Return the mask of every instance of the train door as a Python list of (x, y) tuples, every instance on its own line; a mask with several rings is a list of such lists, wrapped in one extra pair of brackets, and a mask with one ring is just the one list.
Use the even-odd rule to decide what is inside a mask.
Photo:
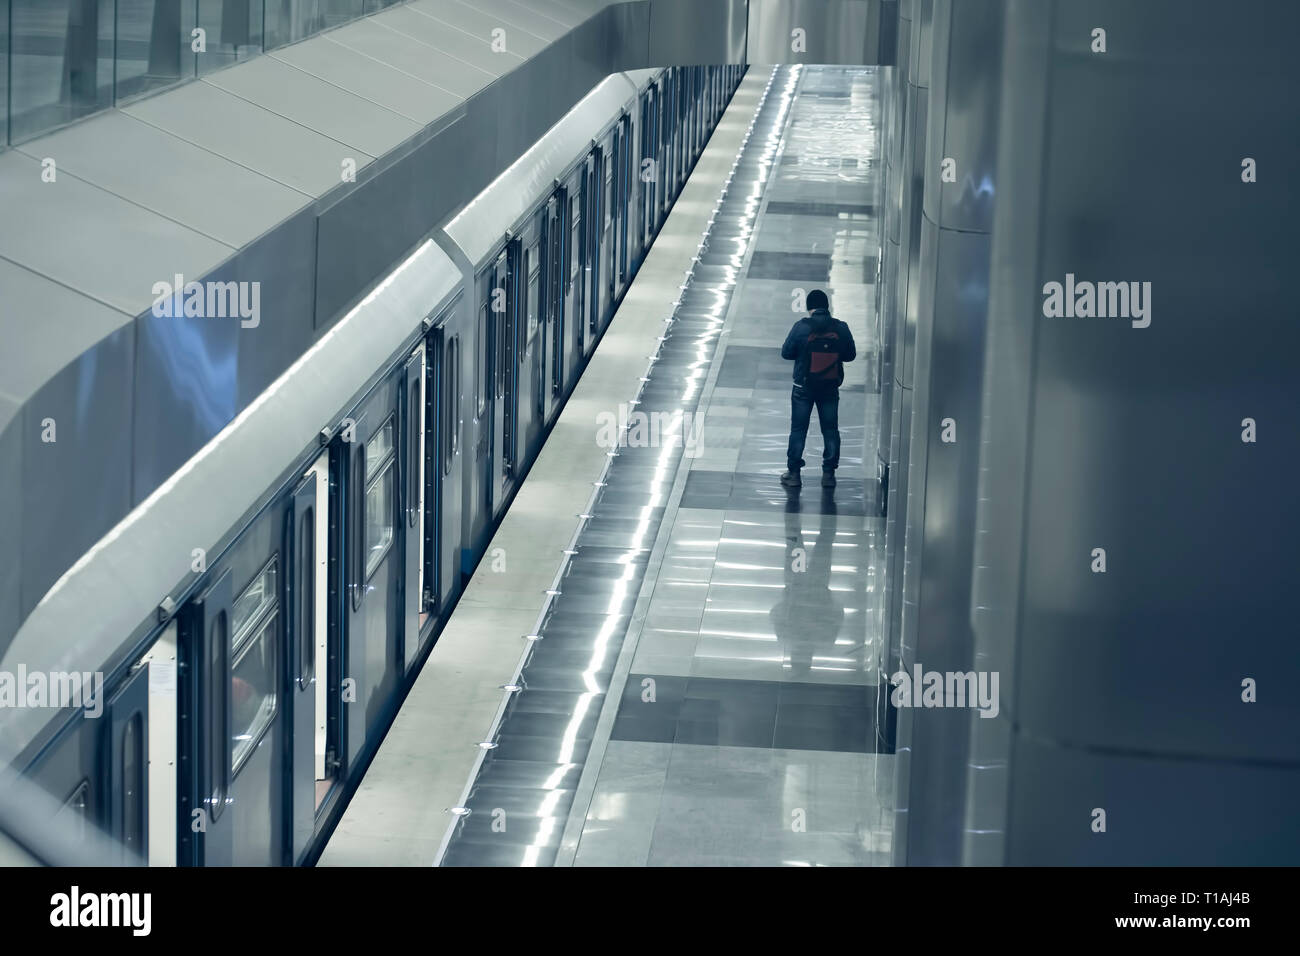
[(289, 807), (289, 861), (295, 864), (301, 861), (314, 832), (316, 813), (332, 782), (326, 773), (327, 703), (324, 696), (327, 688), (326, 643), (328, 639), (328, 527), (329, 451), (323, 452), (294, 489), (286, 520), (282, 553), (286, 555), (286, 648), (283, 690), (289, 713), (290, 738)]
[[(408, 672), (418, 658), (425, 603), (425, 565), (423, 558), (425, 507), (424, 462), (424, 443), (426, 439), (425, 402), (426, 374), (426, 343), (421, 341), (407, 359), (402, 376), (403, 400), (403, 429), (401, 481), (402, 505), (400, 509), (404, 560), (403, 601), (403, 647), (405, 668)], [(436, 589), (436, 563), (434, 577), (428, 584)]]
[(374, 729), (390, 705), (403, 672), (400, 644), (404, 613), (400, 603), (403, 553), (397, 527), (401, 467), (399, 461), (401, 417), (400, 370), (377, 385), (351, 420), (352, 441), (345, 440), (348, 466), (347, 495), (349, 523), (346, 534), (348, 561), (345, 668), (342, 674), (343, 713), (348, 767), (360, 756)]
[(476, 440), (465, 499), (467, 512), (465, 522), (466, 533), (461, 561), (462, 574), (468, 575), (476, 556), (481, 553), (492, 519), (502, 436), (501, 408), (496, 396), (498, 371), (497, 348), (497, 307), (504, 308), (504, 271), (504, 254), (479, 276), (477, 325), (474, 333), (478, 348), (475, 360), (476, 395), (474, 402), (474, 433)]
[(585, 351), (586, 329), (585, 306), (586, 296), (587, 242), (585, 237), (588, 164), (584, 163), (574, 174), (574, 185), (569, 194), (569, 271), (568, 283), (570, 290), (566, 298), (566, 320), (574, 331), (572, 359), (570, 363), (569, 380), (573, 382), (582, 366)]
[(545, 263), (543, 277), (543, 312), (546, 323), (545, 334), (550, 361), (546, 379), (546, 420), (550, 421), (554, 416), (563, 397), (566, 378), (565, 329), (568, 268), (567, 257), (569, 232), (566, 220), (568, 209), (568, 190), (560, 185), (548, 201), (542, 224), (542, 246)]
[(610, 135), (611, 150), (602, 157), (601, 192), (602, 215), (597, 219), (600, 224), (600, 243), (599, 256), (602, 282), (598, 300), (599, 306), (597, 317), (599, 327), (603, 329), (610, 318), (617, 276), (615, 250), (617, 197), (616, 176), (619, 161), (618, 146), (618, 130), (616, 126)]
[(424, 493), (427, 504), (421, 523), (424, 546), (424, 611), (419, 622), (423, 629), (429, 614), (444, 614), (459, 583), (454, 573), (462, 516), (461, 418), (462, 410), (462, 328), (453, 305), (434, 322), (434, 353), (427, 363), (425, 417), (427, 423), (424, 454)]
[(540, 445), (544, 422), (546, 395), (546, 336), (543, 332), (542, 299), (542, 256), (541, 227), (545, 217), (545, 210), (540, 210), (528, 225), (525, 237), (518, 242), (520, 248), (518, 334), (520, 341), (519, 382), (519, 454), (522, 462), (531, 461)]
[(677, 68), (673, 68), (670, 72), (668, 102), (668, 112), (666, 134), (666, 152), (667, 174), (664, 201), (665, 216), (672, 202), (672, 198), (676, 195), (679, 178), (680, 156), (680, 78)]
[(109, 701), (106, 708), (108, 741), (105, 753), (108, 761), (106, 798), (107, 822), (106, 830), (114, 839), (120, 863), (148, 858), (148, 838), (149, 666), (136, 666), (126, 681)]
[(523, 332), (520, 321), (521, 263), (520, 242), (512, 239), (505, 248), (505, 310), (500, 316), (501, 337), (499, 355), (501, 362), (501, 389), (499, 393), (503, 408), (502, 418), (503, 428), (501, 483), (498, 506), (503, 506), (517, 477), (520, 442), (519, 415), (519, 403), (523, 342)]
[(601, 295), (602, 263), (601, 252), (604, 212), (604, 149), (596, 145), (587, 159), (587, 170), (584, 179), (584, 194), (586, 201), (584, 212), (586, 247), (585, 257), (587, 282), (585, 294), (586, 330), (585, 352), (589, 355), (599, 334)]
[(180, 685), (180, 711), (188, 717), (180, 747), (181, 765), (188, 770), (177, 821), (182, 849), (180, 861), (194, 865), (227, 866), (234, 863), (234, 840), (233, 813), (229, 811), (231, 775), (230, 743), (231, 735), (229, 671), (232, 605), (232, 574), (227, 567), (184, 609), (181, 620), (182, 668), (184, 679)]
[[(510, 465), (511, 421), (509, 397), (513, 389), (513, 375), (507, 371), (513, 364), (512, 320), (511, 316), (512, 302), (508, 249), (503, 249), (492, 267), (487, 270), (483, 292), (484, 310), (483, 318), (488, 328), (488, 350), (491, 453), (483, 515), (488, 526), (502, 503)], [(486, 542), (478, 541), (476, 551)]]
[(615, 205), (617, 254), (617, 283), (616, 294), (621, 295), (626, 288), (629, 277), (629, 242), (631, 235), (629, 219), (633, 212), (633, 176), (634, 146), (632, 117), (625, 112), (620, 119), (618, 127), (618, 174), (616, 178), (616, 190), (617, 200)]
[(641, 106), (640, 149), (640, 161), (638, 175), (640, 186), (638, 205), (638, 225), (641, 235), (641, 250), (649, 249), (654, 233), (654, 212), (657, 201), (657, 161), (654, 150), (657, 136), (657, 120), (658, 98), (657, 88), (652, 85), (643, 94)]

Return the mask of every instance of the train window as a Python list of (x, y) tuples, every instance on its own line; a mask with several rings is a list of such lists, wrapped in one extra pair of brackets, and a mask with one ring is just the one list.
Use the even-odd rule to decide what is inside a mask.
[(229, 636), (227, 614), (223, 611), (214, 618), (209, 634), (207, 686), (209, 703), (208, 728), (208, 742), (209, 812), (213, 821), (219, 818), (225, 803), (227, 787), (226, 737), (227, 731), (227, 689), (224, 664), (227, 658)]
[(79, 842), (85, 838), (89, 808), (90, 782), (84, 778), (64, 803), (55, 818), (56, 825), (62, 829), (72, 841)]
[(394, 504), (394, 469), (391, 461), (383, 470), (381, 474), (370, 483), (365, 494), (365, 526), (364, 539), (366, 543), (365, 576), (366, 581), (383, 560), (393, 540), (394, 528), (393, 516)]
[(445, 354), (443, 377), (444, 395), (442, 405), (441, 441), (442, 447), (443, 474), (449, 474), (457, 445), (457, 416), (459, 401), (458, 375), (459, 365), (459, 336), (453, 336), (447, 341)]
[(143, 850), (144, 817), (144, 751), (143, 716), (137, 711), (127, 722), (123, 730), (121, 768), (123, 792), (121, 796), (122, 806), (121, 841), (128, 850), (139, 853)]
[(483, 344), (483, 361), (478, 370), (477, 409), (477, 417), (482, 417), (486, 411), (486, 404), (492, 368), (490, 352), (486, 345), (489, 332), (490, 313), (486, 302), (482, 310), (482, 319), (478, 338)]
[(525, 251), (524, 266), (524, 274), (528, 276), (527, 300), (526, 302), (527, 316), (526, 335), (529, 340), (535, 335), (539, 324), (539, 297), (540, 267), (539, 260), (535, 246)]
[(314, 673), (315, 615), (315, 526), (314, 507), (305, 508), (299, 520), (297, 571), (298, 575), (297, 621), (298, 625), (299, 655), (297, 680), (300, 688), (306, 689)]
[(371, 438), (366, 448), (366, 479), (372, 478), (394, 450), (395, 435), (396, 431), (394, 417), (390, 417)]
[(266, 566), (257, 574), (235, 601), (232, 612), (232, 648), (237, 648), (242, 645), (251, 628), (266, 607), (275, 602), (278, 573), (277, 559), (273, 556)]
[(235, 660), (231, 673), (232, 737), (231, 774), (237, 774), (252, 752), (275, 713), (277, 700), (276, 687), (276, 636), (279, 619), (279, 613), (273, 613), (263, 623), (254, 636)]
[(455, 360), (451, 364), (451, 374), (454, 381), (453, 390), (453, 403), (450, 426), (452, 449), (453, 456), (459, 449), (459, 429), (461, 422), (461, 371), (459, 334), (452, 338), (451, 344)]
[(359, 449), (353, 457), (351, 466), (354, 472), (351, 478), (349, 496), (353, 497), (353, 505), (349, 510), (350, 517), (349, 532), (352, 542), (349, 546), (352, 551), (353, 561), (352, 606), (354, 611), (359, 609), (364, 591), (364, 583), (365, 551), (363, 533), (362, 508), (365, 486), (365, 457), (363, 449)]

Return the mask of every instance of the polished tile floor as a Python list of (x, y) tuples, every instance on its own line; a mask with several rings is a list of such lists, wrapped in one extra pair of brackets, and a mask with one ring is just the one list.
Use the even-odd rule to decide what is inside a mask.
[[(686, 287), (681, 293), (635, 405), (659, 422), (641, 435), (629, 429), (592, 499), (514, 692), (442, 856), (442, 865), (885, 865), (890, 857), (893, 754), (877, 752), (876, 707), (883, 528), (874, 471), (879, 389), (872, 309), (879, 237), (878, 86), (873, 68), (781, 68), (775, 69)], [(836, 489), (816, 484), (822, 437), (814, 422), (805, 453), (809, 483), (798, 493), (781, 487), (790, 412), (790, 365), (778, 355), (803, 293), (821, 287), (856, 336), (859, 358), (848, 367), (840, 401), (841, 465)]]
[[(874, 212), (879, 184), (876, 75), (869, 69), (810, 68), (799, 77), (775, 173), (767, 184), (753, 245), (724, 327), (715, 376), (699, 404), (705, 426), (674, 511), (663, 518), (666, 547), (642, 588), (650, 596), (640, 628), (632, 625), (635, 650), (573, 857), (575, 865), (887, 865), (894, 756), (878, 753), (875, 729), (879, 604), (884, 534), (873, 462), (879, 389), (872, 308), (880, 223)], [(822, 439), (815, 421), (809, 431), (805, 488), (793, 494), (781, 487), (790, 410), (790, 367), (778, 350), (793, 320), (796, 291), (821, 287), (830, 294), (833, 313), (850, 324), (860, 357), (847, 368), (840, 408), (842, 447), (838, 486), (828, 491), (816, 484)]]

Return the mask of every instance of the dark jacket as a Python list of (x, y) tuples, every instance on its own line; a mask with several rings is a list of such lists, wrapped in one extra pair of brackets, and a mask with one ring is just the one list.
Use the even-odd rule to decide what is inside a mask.
[(793, 325), (781, 351), (783, 359), (794, 360), (793, 381), (798, 385), (805, 384), (809, 361), (807, 343), (809, 335), (832, 329), (838, 336), (841, 362), (851, 362), (856, 356), (856, 347), (847, 323), (832, 317), (827, 309), (816, 309), (808, 316), (799, 320)]

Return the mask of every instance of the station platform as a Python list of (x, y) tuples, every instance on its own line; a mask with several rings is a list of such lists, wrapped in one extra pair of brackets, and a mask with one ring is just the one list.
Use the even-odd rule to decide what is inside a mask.
[[(874, 753), (883, 531), (873, 465), (879, 401), (872, 293), (879, 239), (879, 95), (874, 70), (797, 68), (750, 71), (724, 116), (319, 861), (321, 865), (859, 865), (888, 863), (893, 755)], [(856, 339), (859, 359), (847, 366), (839, 413), (843, 444), (836, 488), (819, 485), (820, 435), (810, 428), (803, 489), (782, 488), (790, 407), (790, 367), (779, 351), (805, 293), (822, 287)], [(612, 419), (631, 425), (616, 450), (602, 445), (599, 425)], [(637, 412), (666, 423), (660, 434), (635, 428)]]

